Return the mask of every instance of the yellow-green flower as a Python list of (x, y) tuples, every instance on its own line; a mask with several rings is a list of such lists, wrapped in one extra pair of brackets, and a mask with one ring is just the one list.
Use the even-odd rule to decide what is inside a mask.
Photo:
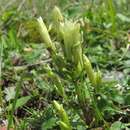
[(55, 6), (52, 12), (53, 23), (54, 22), (57, 24), (62, 21), (63, 21), (63, 17), (60, 10), (57, 6)]
[(70, 21), (66, 21), (66, 22), (61, 24), (60, 29), (64, 42), (63, 51), (64, 49), (64, 54), (67, 60), (68, 61), (72, 62), (77, 66), (75, 67), (82, 68), (83, 63), (82, 58), (82, 52), (81, 39), (80, 28), (80, 24)]
[(40, 17), (37, 19), (39, 28), (38, 28), (42, 38), (45, 43), (47, 48), (49, 48), (54, 51), (56, 50), (55, 47), (55, 46), (52, 42), (47, 29), (46, 26), (43, 21), (41, 17)]
[(69, 128), (65, 130), (72, 130), (71, 127), (68, 116), (64, 109), (62, 105), (60, 105), (57, 101), (53, 101), (54, 106), (56, 110), (57, 110), (59, 115), (61, 119), (62, 124), (61, 125), (67, 128)]
[(91, 64), (88, 58), (86, 58), (88, 57), (84, 55), (83, 58), (84, 56), (84, 67), (88, 77), (93, 86), (97, 86), (96, 85), (95, 72), (94, 72)]

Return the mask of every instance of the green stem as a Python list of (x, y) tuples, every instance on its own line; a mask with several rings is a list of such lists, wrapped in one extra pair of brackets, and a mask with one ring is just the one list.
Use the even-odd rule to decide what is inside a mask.
[(108, 8), (108, 13), (110, 17), (112, 25), (112, 32), (115, 32), (116, 28), (116, 12), (114, 7), (113, 0), (107, 0)]
[(17, 85), (16, 86), (16, 92), (15, 97), (13, 102), (11, 111), (8, 113), (10, 113), (8, 121), (8, 125), (7, 130), (9, 130), (13, 123), (13, 114), (14, 114), (17, 101), (19, 94), (21, 86), (22, 80), (22, 76), (21, 78)]
[(2, 65), (3, 51), (3, 42), (1, 42), (0, 51), (0, 105), (2, 106), (3, 105), (3, 101), (2, 96), (3, 95), (2, 92), (1, 83), (2, 85)]

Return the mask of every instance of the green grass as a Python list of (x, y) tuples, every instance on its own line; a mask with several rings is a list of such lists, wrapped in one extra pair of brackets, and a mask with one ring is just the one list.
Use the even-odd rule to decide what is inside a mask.
[[(107, 130), (113, 130), (130, 129), (130, 116), (129, 112), (130, 106), (130, 56), (128, 36), (128, 31), (130, 28), (130, 2), (127, 0), (95, 0), (77, 0), (41, 0), (15, 1), (8, 2), (0, 0), (0, 8), (1, 12), (0, 23), (0, 95), (0, 121), (8, 121), (4, 126), (18, 130), (87, 130), (85, 129), (96, 130), (100, 129)], [(0, 127), (4, 124), (0, 123)]]

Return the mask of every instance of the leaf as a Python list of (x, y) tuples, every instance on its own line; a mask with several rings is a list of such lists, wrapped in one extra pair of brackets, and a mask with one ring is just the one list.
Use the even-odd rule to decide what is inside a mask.
[(117, 121), (115, 122), (111, 125), (110, 130), (121, 130), (127, 127), (122, 123), (123, 122)]
[(7, 95), (5, 97), (6, 101), (11, 101), (9, 100), (14, 99), (15, 95), (15, 87), (7, 87), (9, 88), (5, 88), (4, 93)]
[(42, 130), (46, 130), (54, 128), (52, 127), (56, 125), (56, 118), (51, 118), (49, 119), (44, 122), (43, 122), (42, 126)]
[[(20, 107), (21, 107), (27, 103), (31, 98), (31, 96), (24, 96), (26, 97), (22, 97), (18, 99), (16, 103), (15, 110), (19, 108)], [(10, 111), (12, 108), (12, 103), (11, 103), (8, 108)]]
[(125, 103), (126, 105), (130, 105), (130, 94), (127, 94), (125, 97)]
[(124, 104), (124, 100), (123, 96), (119, 95), (115, 95), (113, 99), (113, 101), (114, 101), (120, 104)]
[(1, 17), (4, 22), (8, 21), (9, 20), (11, 16), (15, 14), (15, 11), (11, 10), (9, 11), (5, 11), (2, 15), (2, 17)]
[(118, 13), (117, 16), (121, 21), (126, 22), (130, 22), (130, 18), (129, 18), (126, 16), (122, 14)]
[(77, 126), (77, 130), (85, 130), (87, 129), (83, 126), (79, 125)]

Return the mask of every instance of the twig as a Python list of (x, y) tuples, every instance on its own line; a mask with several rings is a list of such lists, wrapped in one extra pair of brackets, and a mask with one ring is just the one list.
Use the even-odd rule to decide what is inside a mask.
[(26, 0), (23, 0), (18, 7), (17, 10), (19, 12), (23, 6)]
[(50, 62), (51, 61), (53, 60), (51, 58), (43, 61), (41, 61), (40, 62), (33, 64), (28, 64), (26, 65), (13, 67), (14, 70), (17, 71), (21, 71), (26, 70), (26, 69), (35, 67), (41, 65), (43, 65)]

